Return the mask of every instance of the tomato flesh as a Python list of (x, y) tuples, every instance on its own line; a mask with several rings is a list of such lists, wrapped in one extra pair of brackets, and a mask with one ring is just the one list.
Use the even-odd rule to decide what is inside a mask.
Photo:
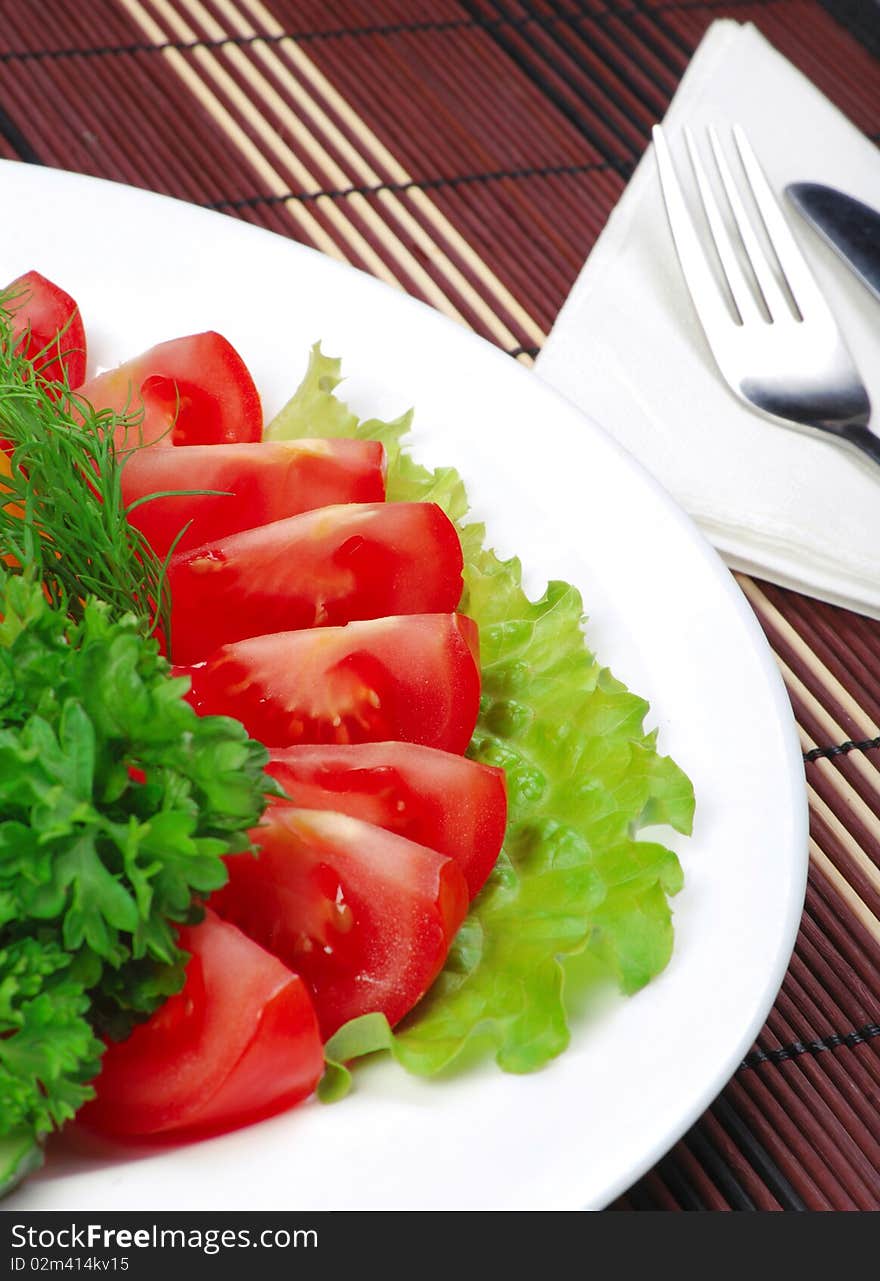
[(171, 1132), (195, 1136), (232, 1129), (286, 1109), (312, 1093), (323, 1070), (323, 1053), (314, 1009), (303, 981), (270, 953), (209, 910), (203, 923), (180, 930), (180, 945), (191, 953), (184, 987), (124, 1041), (108, 1045), (95, 1086), (98, 1096), (82, 1108), (76, 1118), (91, 1129), (118, 1136), (143, 1136)]
[(262, 826), (250, 833), (261, 852), (226, 857), (230, 881), (210, 899), (212, 908), (302, 976), (311, 992), (323, 1037), (330, 1037), (347, 1019), (378, 1010), (394, 1025), (417, 1003), (443, 966), (451, 942), (468, 908), (467, 888), (462, 873), (452, 860), (399, 836), (345, 815), (276, 804), (268, 809)]
[(201, 664), (176, 666), (173, 673), (191, 678), (190, 701), (199, 713), (235, 716), (252, 736), (272, 748), (303, 742), (347, 743), (389, 740), (419, 743), (461, 754), (471, 739), (479, 707), (480, 683), (477, 628), (473, 621), (460, 614), (422, 614), (350, 623), (345, 626), (278, 633), (226, 644)]
[(250, 529), (173, 556), (167, 570), (172, 599), (172, 654), (179, 663), (201, 660), (222, 644), (262, 634), (406, 614), (442, 613), (455, 609), (462, 592), (462, 555), (456, 527), (435, 503), (383, 503), (334, 505)]
[(12, 315), (12, 336), (23, 355), (33, 362), (36, 371), (47, 384), (66, 381), (71, 390), (80, 387), (85, 378), (87, 357), (86, 336), (78, 306), (70, 295), (36, 271), (29, 271), (12, 282), (7, 288), (13, 296), (7, 305)]
[(245, 363), (227, 339), (211, 331), (164, 342), (83, 384), (79, 393), (96, 409), (128, 414), (143, 413), (139, 425), (117, 430), (116, 445), (121, 449), (138, 445), (194, 445), (260, 441), (262, 432), (262, 410), (259, 395)]
[(452, 858), (463, 872), (471, 899), (480, 890), (496, 862), (505, 833), (507, 810), (505, 771), (450, 753), (410, 743), (385, 742), (353, 745), (304, 745), (273, 749), (267, 769), (283, 787), (291, 803), (300, 808), (334, 810), (372, 823)]
[[(142, 532), (156, 553), (164, 558), (175, 543), (179, 553), (221, 537), (332, 504), (381, 502), (385, 497), (384, 448), (379, 442), (340, 438), (333, 440), (304, 439), (296, 441), (179, 446), (173, 450), (143, 449), (129, 454), (121, 470), (122, 497), (127, 508), (152, 494), (172, 494), (141, 503), (128, 515), (131, 523)], [(220, 493), (173, 495), (173, 491), (212, 490)]]

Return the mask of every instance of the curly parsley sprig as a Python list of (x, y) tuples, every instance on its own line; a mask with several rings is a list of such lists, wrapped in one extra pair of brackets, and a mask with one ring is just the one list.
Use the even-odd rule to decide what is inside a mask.
[(108, 603), (85, 598), (78, 621), (48, 599), (40, 583), (0, 568), (0, 1192), (4, 1142), (13, 1156), (29, 1133), (35, 1141), (70, 1117), (93, 1092), (88, 1084), (97, 1072), (102, 1047), (95, 1034), (121, 1036), (182, 986), (185, 954), (177, 945), (175, 925), (200, 919), (202, 901), (227, 878), (222, 855), (251, 848), (248, 833), (260, 820), (272, 783), (262, 771), (269, 755), (236, 721), (222, 717), (199, 717), (185, 700), (186, 680), (172, 678), (157, 642), (144, 636), (134, 613), (115, 619)]

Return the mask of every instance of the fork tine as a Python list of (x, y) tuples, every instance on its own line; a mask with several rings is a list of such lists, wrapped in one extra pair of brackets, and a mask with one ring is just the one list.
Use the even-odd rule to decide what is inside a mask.
[(753, 228), (735, 183), (715, 129), (709, 125), (708, 135), (715, 160), (744, 248), (769, 314), (775, 322), (791, 315), (790, 307), (775, 277)]
[(762, 319), (751, 288), (744, 274), (723, 221), (719, 207), (702, 164), (691, 129), (686, 126), (684, 130), (685, 139), (700, 196), (718, 256), (741, 321)]
[(698, 236), (687, 208), (663, 131), (659, 125), (654, 125), (652, 131), (662, 192), (672, 235), (682, 271), (696, 311), (712, 347), (714, 334), (722, 333), (732, 322), (707, 262)]
[(820, 311), (824, 314), (828, 312), (827, 304), (764, 174), (763, 170), (742, 127), (734, 124), (733, 134), (745, 172), (769, 239), (796, 304), (803, 316)]

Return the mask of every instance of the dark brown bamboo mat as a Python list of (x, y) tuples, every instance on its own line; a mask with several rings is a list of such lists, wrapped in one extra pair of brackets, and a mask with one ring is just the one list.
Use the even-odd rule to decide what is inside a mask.
[[(75, 7), (58, 0), (0, 0), (0, 156), (116, 179), (200, 203), (316, 246), (426, 300), (526, 363), (531, 363), (707, 26), (719, 16), (750, 20), (873, 140), (880, 138), (880, 22), (875, 8), (858, 0), (772, 0), (726, 3), (691, 0), (301, 0), (93, 0)], [(618, 1210), (880, 1209), (880, 624), (766, 584), (739, 578), (781, 665), (801, 733), (811, 808), (811, 867), (805, 911), (791, 967), (767, 1024), (727, 1088), (673, 1151), (610, 1208)]]

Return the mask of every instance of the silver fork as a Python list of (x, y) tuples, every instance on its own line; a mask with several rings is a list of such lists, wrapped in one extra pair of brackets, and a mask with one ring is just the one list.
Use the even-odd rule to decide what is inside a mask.
[[(711, 269), (688, 209), (662, 128), (654, 126), (653, 135), (664, 201), (678, 257), (696, 311), (722, 376), (737, 396), (774, 421), (831, 439), (880, 464), (880, 439), (868, 426), (871, 410), (868, 394), (827, 303), (800, 250), (743, 130), (734, 125), (733, 134), (745, 179), (795, 308), (789, 302), (749, 217), (715, 130), (708, 128), (709, 143), (739, 242), (730, 234), (689, 128), (683, 132), (708, 226), (734, 306), (732, 311)], [(755, 281), (750, 285), (740, 257), (748, 262)]]

